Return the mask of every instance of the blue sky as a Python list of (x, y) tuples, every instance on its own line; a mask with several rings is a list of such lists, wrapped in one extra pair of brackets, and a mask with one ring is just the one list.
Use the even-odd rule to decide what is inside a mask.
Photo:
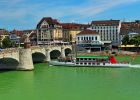
[(34, 29), (42, 17), (52, 17), (58, 19), (62, 22), (67, 22), (84, 23), (88, 23), (92, 21), (93, 20), (98, 20), (113, 19), (117, 19), (129, 21), (133, 21), (137, 19), (140, 19), (140, 12), (139, 14), (140, 6), (140, 0), (0, 0), (0, 28), (5, 28), (9, 30), (16, 29)]

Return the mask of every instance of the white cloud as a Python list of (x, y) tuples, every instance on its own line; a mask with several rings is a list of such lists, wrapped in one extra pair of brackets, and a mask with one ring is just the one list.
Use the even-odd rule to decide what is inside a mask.
[[(84, 0), (78, 3), (73, 5), (73, 3), (69, 3), (73, 1), (71, 0), (51, 0), (53, 1), (47, 0), (36, 0), (33, 2), (32, 0), (30, 3), (30, 0), (0, 0), (0, 19), (5, 20), (6, 20), (7, 24), (8, 22), (12, 22), (12, 20), (16, 20), (22, 24), (24, 23), (25, 25), (26, 19), (28, 19), (29, 17), (30, 20), (35, 19), (39, 21), (40, 19), (41, 18), (45, 16), (51, 16), (55, 18), (68, 18), (69, 20), (73, 20), (84, 19), (88, 17), (92, 17), (116, 6), (123, 5), (131, 3), (140, 1), (140, 0), (115, 0), (117, 1), (111, 0)], [(39, 1), (37, 2), (36, 3), (35, 1)]]

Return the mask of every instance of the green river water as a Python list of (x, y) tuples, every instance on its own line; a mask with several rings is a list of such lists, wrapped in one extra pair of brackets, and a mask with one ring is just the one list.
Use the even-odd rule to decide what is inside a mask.
[(37, 64), (35, 65), (35, 69), (36, 70), (27, 72), (25, 71), (12, 71), (0, 72), (0, 100), (140, 100), (140, 69), (124, 68), (81, 68), (59, 67), (50, 67), (45, 64)]

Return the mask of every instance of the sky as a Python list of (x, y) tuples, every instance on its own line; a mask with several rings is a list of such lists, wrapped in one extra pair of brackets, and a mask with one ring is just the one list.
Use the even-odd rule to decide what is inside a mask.
[(140, 8), (140, 0), (0, 0), (0, 28), (4, 28), (8, 30), (18, 29), (20, 30), (31, 29), (35, 29), (38, 22), (44, 17), (51, 17), (55, 19), (57, 19), (61, 22), (68, 23), (74, 22), (72, 23), (89, 23), (94, 20), (101, 20), (118, 19), (124, 21), (129, 21), (140, 20), (140, 12), (139, 14)]

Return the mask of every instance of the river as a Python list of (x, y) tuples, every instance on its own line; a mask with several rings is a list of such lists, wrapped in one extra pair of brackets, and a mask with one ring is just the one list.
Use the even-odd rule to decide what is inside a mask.
[(50, 67), (45, 64), (36, 64), (35, 66), (35, 70), (33, 71), (10, 71), (0, 72), (0, 99), (3, 100), (139, 100), (140, 92), (140, 69), (122, 68), (81, 68), (59, 67)]

